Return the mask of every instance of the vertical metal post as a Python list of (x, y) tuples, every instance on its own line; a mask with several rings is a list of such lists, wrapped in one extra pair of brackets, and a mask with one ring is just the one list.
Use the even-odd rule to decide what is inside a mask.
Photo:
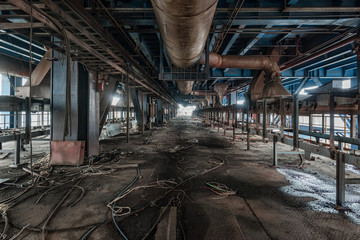
[(343, 206), (343, 204), (345, 200), (345, 163), (343, 157), (345, 155), (341, 154), (343, 153), (337, 152), (336, 163), (336, 202), (337, 206)]
[(265, 98), (263, 101), (263, 142), (265, 142), (265, 140), (267, 137), (267, 118), (266, 120), (267, 116), (267, 103)]
[(27, 106), (26, 108), (25, 121), (25, 143), (28, 144), (30, 140), (31, 122), (31, 105), (30, 107), (28, 96), (25, 101)]
[(351, 114), (353, 115), (351, 115), (350, 124), (350, 136), (351, 138), (355, 138), (356, 134), (356, 115)]
[(144, 130), (145, 126), (144, 121), (144, 93), (141, 93), (141, 103), (142, 101), (141, 106), (142, 109), (141, 110), (141, 115), (142, 129), (141, 128), (142, 134), (144, 134)]
[(15, 166), (19, 165), (20, 163), (20, 155), (21, 145), (21, 141), (20, 134), (16, 134), (15, 138), (16, 138), (14, 153), (14, 162)]
[(224, 137), (226, 134), (227, 122), (229, 117), (228, 112), (227, 110), (224, 110), (225, 116), (225, 120), (224, 118), (223, 123)]
[(332, 159), (334, 159), (335, 147), (335, 143), (334, 139), (335, 135), (334, 129), (335, 123), (334, 114), (334, 110), (335, 104), (334, 95), (330, 93), (330, 153), (331, 151), (330, 155)]
[(130, 137), (130, 131), (129, 133), (130, 127), (130, 91), (129, 80), (129, 76), (127, 76), (126, 90), (127, 94), (127, 106), (126, 119), (127, 123), (126, 128), (126, 137), (127, 143), (129, 143)]
[(246, 124), (247, 140), (247, 150), (250, 150), (250, 129), (249, 125), (250, 117), (249, 111), (250, 113), (250, 97), (248, 97), (250, 96), (246, 97), (245, 102), (246, 100)]
[(280, 103), (280, 117), (279, 115), (280, 119), (280, 137), (283, 138), (284, 136), (284, 128), (286, 123), (286, 119), (284, 112), (285, 108), (284, 110), (284, 102), (281, 98)]
[(242, 133), (244, 133), (245, 125), (245, 120), (244, 122), (245, 117), (245, 113), (243, 109), (242, 110), (241, 119), (241, 123)]
[(234, 107), (233, 112), (233, 141), (235, 141), (235, 137), (237, 124), (237, 109), (238, 108)]
[(325, 131), (325, 115), (323, 112), (322, 117), (322, 132), (324, 135)]
[(16, 111), (15, 114), (15, 128), (19, 128), (19, 111)]
[(278, 137), (277, 135), (273, 135), (273, 166), (277, 166), (278, 162)]
[(256, 115), (256, 134), (259, 135), (260, 121), (260, 113), (258, 111), (260, 110), (258, 109), (259, 105), (257, 103), (256, 105), (257, 107), (256, 112), (257, 110)]
[(159, 79), (163, 79), (164, 77), (164, 73), (163, 54), (164, 54), (163, 49), (163, 42), (161, 36), (160, 37), (159, 41), (160, 45), (160, 68), (159, 75), (160, 75)]
[(298, 147), (299, 130), (298, 132), (299, 125), (299, 104), (298, 97), (299, 96), (295, 95), (293, 97), (293, 148), (295, 151)]
[(217, 110), (217, 121), (218, 127), (218, 131), (219, 133), (220, 125), (220, 116), (221, 110)]

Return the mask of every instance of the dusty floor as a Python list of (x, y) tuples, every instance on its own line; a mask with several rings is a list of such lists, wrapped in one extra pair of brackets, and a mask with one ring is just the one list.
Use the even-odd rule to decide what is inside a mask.
[[(284, 156), (279, 158), (279, 168), (272, 168), (272, 143), (251, 142), (251, 151), (246, 151), (246, 143), (239, 140), (232, 142), (230, 130), (224, 138), (223, 131), (206, 127), (197, 119), (179, 117), (169, 122), (166, 126), (147, 132), (143, 135), (132, 135), (130, 144), (126, 144), (123, 136), (101, 141), (103, 155), (90, 166), (85, 165), (79, 168), (51, 167), (45, 164), (36, 166), (39, 175), (42, 169), (43, 176), (35, 183), (29, 182), (30, 178), (22, 169), (1, 168), (1, 178), (10, 177), (12, 185), (1, 185), (1, 202), (11, 207), (6, 213), (10, 224), (6, 232), (8, 239), (22, 231), (16, 239), (123, 239), (113, 222), (111, 209), (107, 205), (120, 194), (121, 198), (115, 203), (116, 207), (122, 207), (122, 212), (115, 219), (121, 232), (129, 239), (142, 239), (145, 235), (150, 239), (154, 239), (158, 217), (162, 212), (161, 207), (176, 206), (178, 210), (177, 239), (356, 239), (360, 239), (360, 186), (347, 186), (346, 198), (348, 210), (340, 212), (334, 209), (335, 195), (335, 166), (333, 161), (316, 156), (316, 161), (305, 162), (303, 169), (297, 167), (300, 161), (298, 156)], [(235, 195), (218, 194), (206, 184), (213, 182), (224, 184), (236, 192)], [(359, 171), (348, 165), (347, 176), (359, 177)], [(122, 168), (129, 163), (139, 163), (139, 168)], [(290, 147), (280, 144), (280, 149), (290, 150)], [(122, 192), (134, 180), (134, 184), (129, 187), (130, 191)], [(4, 223), (0, 224), (0, 232), (4, 227)]]

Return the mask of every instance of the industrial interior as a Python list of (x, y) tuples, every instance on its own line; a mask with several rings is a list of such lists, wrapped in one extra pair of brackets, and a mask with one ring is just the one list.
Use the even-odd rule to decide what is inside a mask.
[(182, 240), (337, 239), (360, 239), (360, 0), (354, 0), (165, 0), (0, 0), (0, 239), (126, 239)]

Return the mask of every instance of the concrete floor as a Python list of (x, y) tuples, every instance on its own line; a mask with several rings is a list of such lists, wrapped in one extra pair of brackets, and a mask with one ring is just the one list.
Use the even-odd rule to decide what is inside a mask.
[[(284, 156), (279, 158), (279, 168), (272, 168), (272, 143), (251, 142), (251, 151), (246, 151), (246, 143), (240, 140), (232, 141), (230, 130), (225, 137), (222, 130), (206, 128), (201, 121), (193, 118), (178, 117), (163, 127), (138, 135), (131, 136), (131, 143), (127, 144), (122, 136), (101, 141), (102, 157), (91, 168), (84, 166), (78, 168), (62, 167), (43, 167), (50, 175), (33, 186), (27, 183), (30, 178), (20, 169), (1, 168), (2, 177), (11, 177), (17, 183), (23, 183), (23, 186), (1, 186), (0, 202), (18, 193), (25, 192), (10, 202), (11, 208), (7, 213), (10, 223), (10, 227), (6, 234), (10, 237), (19, 232), (23, 226), (29, 225), (16, 239), (41, 239), (43, 224), (48, 220), (44, 233), (45, 239), (81, 239), (92, 227), (97, 226), (86, 239), (123, 239), (112, 223), (111, 210), (106, 206), (133, 180), (137, 173), (136, 168), (119, 168), (125, 164), (132, 163), (139, 164), (140, 176), (131, 188), (137, 188), (117, 202), (117, 206), (130, 207), (132, 213), (124, 217), (115, 217), (119, 227), (129, 239), (142, 239), (157, 221), (161, 208), (169, 204), (178, 208), (177, 231), (177, 239), (346, 239), (360, 239), (360, 186), (347, 186), (346, 198), (348, 210), (340, 212), (334, 209), (335, 195), (335, 166), (333, 161), (315, 155), (316, 161), (306, 161), (303, 168), (296, 167), (300, 161), (298, 156)], [(206, 182), (216, 182), (224, 184), (236, 191), (236, 196), (220, 196), (206, 188)], [(348, 177), (359, 177), (359, 171), (354, 167), (348, 166), (346, 173)], [(289, 146), (279, 144), (280, 150), (290, 150)], [(150, 233), (148, 239), (154, 239), (156, 227)], [(78, 187), (69, 193), (75, 183), (80, 180)], [(156, 187), (138, 188), (155, 184)], [(36, 205), (36, 200), (45, 193)], [(169, 191), (177, 183), (177, 187)]]

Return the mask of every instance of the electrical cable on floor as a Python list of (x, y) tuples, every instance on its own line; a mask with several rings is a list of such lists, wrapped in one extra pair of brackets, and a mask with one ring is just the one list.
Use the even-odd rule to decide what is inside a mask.
[(46, 232), (45, 234), (45, 229), (47, 225), (47, 224), (58, 209), (75, 188), (82, 180), (82, 178), (80, 178), (77, 182), (65, 195), (60, 201), (57, 205), (52, 211), (46, 220), (42, 227), (42, 239), (45, 240)]
[(102, 222), (97, 224), (90, 229), (90, 230), (85, 233), (81, 239), (81, 240), (85, 240), (87, 237), (88, 236), (99, 226), (102, 224), (106, 223), (107, 222), (103, 221)]
[[(125, 240), (129, 240), (128, 239), (124, 233), (121, 230), (116, 221), (115, 216), (115, 210), (114, 210), (116, 206), (116, 201), (113, 202), (112, 213), (112, 219), (114, 224), (116, 228), (123, 237)], [(116, 198), (118, 198), (123, 194), (136, 182), (140, 175), (140, 170), (141, 169), (137, 168), (137, 174), (136, 176), (129, 185), (125, 188), (118, 194)]]

